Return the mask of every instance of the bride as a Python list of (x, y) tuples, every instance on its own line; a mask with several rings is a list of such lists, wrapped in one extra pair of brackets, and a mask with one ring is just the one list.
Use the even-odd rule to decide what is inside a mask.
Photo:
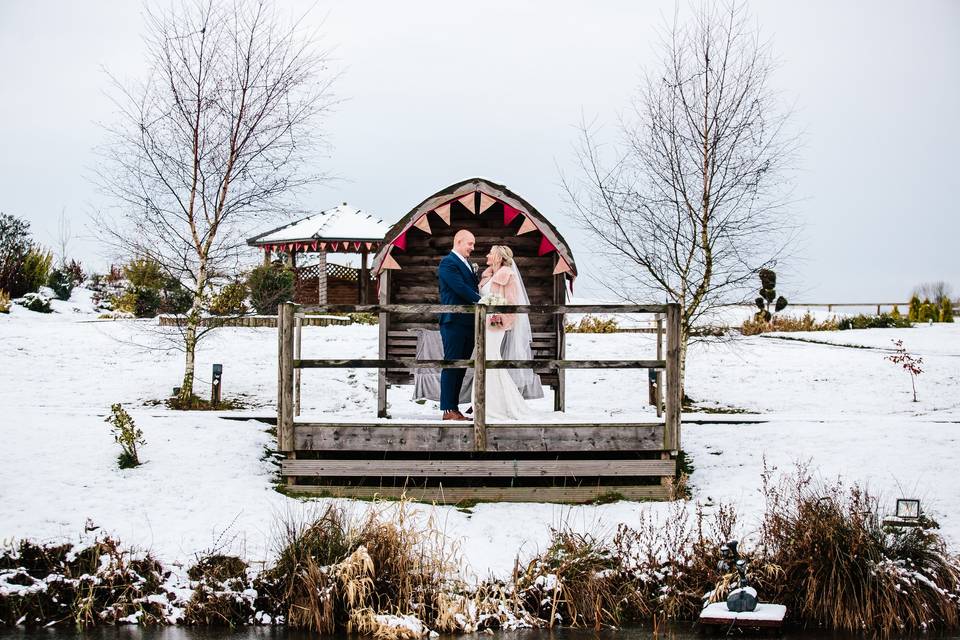
[[(539, 378), (533, 370), (489, 369), (486, 373), (486, 420), (513, 420), (530, 417), (531, 411), (523, 398), (543, 398), (543, 393)], [(531, 345), (532, 335), (528, 314), (493, 314), (488, 317), (485, 331), (487, 360), (511, 359), (528, 360), (533, 358)], [(525, 305), (529, 303), (520, 273), (513, 258), (513, 251), (505, 245), (494, 245), (487, 256), (487, 267), (481, 276), (480, 293), (483, 298), (498, 297), (506, 300), (506, 304)]]

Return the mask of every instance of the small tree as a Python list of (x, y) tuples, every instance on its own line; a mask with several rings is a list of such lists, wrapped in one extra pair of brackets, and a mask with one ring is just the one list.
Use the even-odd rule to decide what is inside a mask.
[(948, 296), (942, 296), (940, 303), (940, 315), (939, 322), (948, 322), (952, 323), (954, 321), (953, 316), (953, 307), (952, 302)]
[(901, 367), (910, 374), (913, 393), (913, 401), (918, 402), (916, 391), (915, 380), (923, 371), (920, 366), (923, 362), (922, 357), (915, 357), (909, 353), (903, 345), (902, 340), (893, 340), (895, 351), (894, 355), (886, 356), (885, 359)]
[(116, 403), (111, 406), (111, 415), (104, 420), (110, 424), (116, 442), (121, 445), (122, 451), (118, 457), (118, 464), (121, 469), (131, 468), (141, 465), (138, 456), (137, 446), (146, 444), (142, 431), (136, 426), (133, 419), (120, 403)]
[(920, 322), (920, 316), (921, 302), (918, 294), (913, 294), (909, 302), (908, 315), (908, 320), (912, 322)]
[(761, 282), (761, 287), (759, 291), (760, 296), (755, 299), (755, 303), (759, 310), (755, 316), (755, 321), (772, 323), (773, 313), (782, 311), (788, 304), (787, 299), (782, 296), (777, 297), (775, 289), (776, 285), (776, 275), (774, 271), (767, 269), (761, 269), (758, 274)]

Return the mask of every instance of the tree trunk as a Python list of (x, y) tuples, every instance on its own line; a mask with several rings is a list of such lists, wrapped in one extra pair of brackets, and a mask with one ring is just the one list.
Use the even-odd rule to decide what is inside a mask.
[(690, 328), (684, 320), (681, 324), (679, 347), (679, 367), (680, 387), (681, 409), (687, 398), (685, 392), (685, 378), (686, 362), (688, 343), (690, 335)]
[(185, 355), (185, 369), (178, 399), (183, 409), (192, 407), (194, 397), (195, 357), (198, 329), (202, 318), (203, 294), (206, 284), (207, 275), (205, 262), (202, 261), (197, 280), (197, 285), (192, 306), (186, 317), (186, 323), (184, 339)]

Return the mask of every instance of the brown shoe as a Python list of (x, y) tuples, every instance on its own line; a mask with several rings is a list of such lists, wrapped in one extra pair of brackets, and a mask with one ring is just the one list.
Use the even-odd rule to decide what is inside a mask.
[(444, 421), (449, 420), (461, 421), (470, 420), (466, 417), (460, 411), (456, 410), (448, 410), (443, 412), (442, 418)]

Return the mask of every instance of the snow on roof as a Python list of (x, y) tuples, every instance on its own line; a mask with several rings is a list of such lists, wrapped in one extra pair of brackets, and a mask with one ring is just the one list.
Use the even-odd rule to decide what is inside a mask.
[(389, 228), (383, 221), (368, 213), (344, 203), (334, 207), (253, 238), (248, 242), (256, 244), (291, 242), (315, 239), (373, 241), (382, 241)]

